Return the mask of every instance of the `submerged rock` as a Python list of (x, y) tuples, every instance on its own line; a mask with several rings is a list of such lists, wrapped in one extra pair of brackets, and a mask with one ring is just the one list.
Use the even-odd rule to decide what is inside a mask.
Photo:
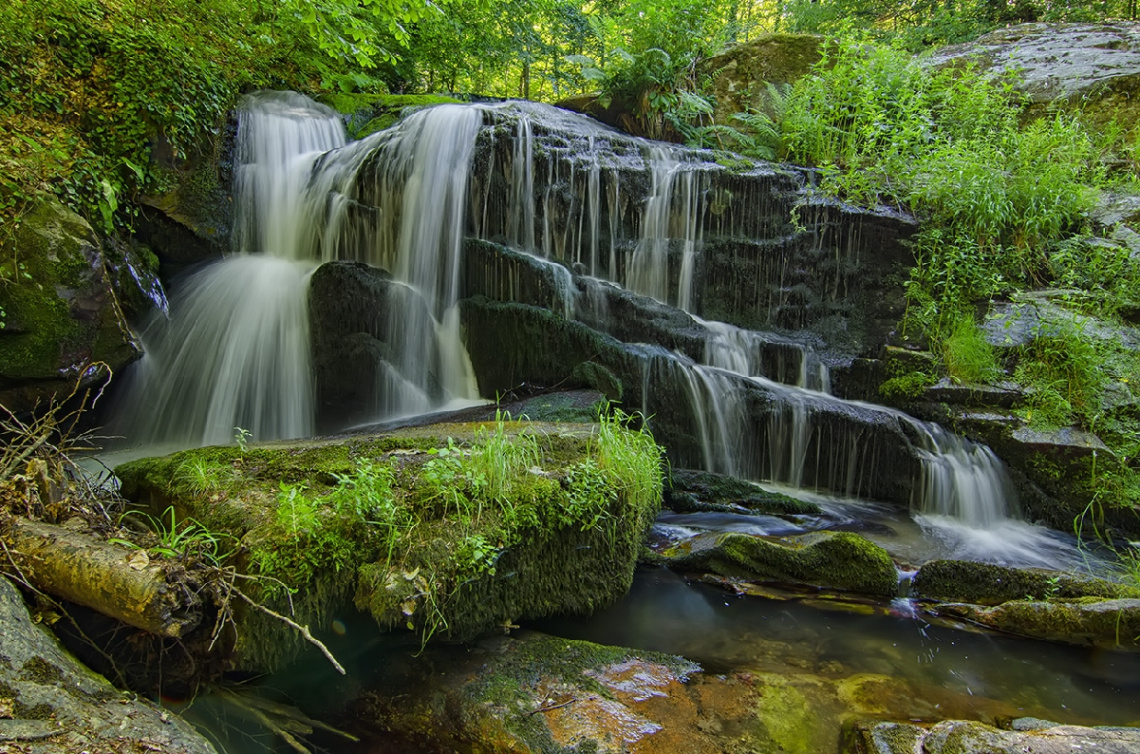
[(0, 750), (36, 754), (72, 754), (76, 752), (166, 752), (170, 754), (216, 754), (215, 748), (176, 715), (159, 709), (136, 695), (121, 691), (79, 663), (41, 626), (34, 624), (17, 590), (6, 578), (0, 577), (0, 698)]
[(805, 584), (821, 587), (855, 591), (891, 597), (898, 592), (898, 575), (894, 564), (886, 551), (857, 534), (846, 532), (824, 532), (780, 538), (766, 538), (732, 532), (721, 534), (702, 534), (656, 554), (657, 561), (672, 568), (709, 572), (743, 579)]
[[(661, 502), (660, 452), (649, 436), (606, 422), (599, 426), (501, 422), (432, 425), (375, 434), (239, 448), (212, 447), (126, 463), (116, 469), (125, 496), (159, 517), (171, 505), (179, 522), (191, 519), (219, 541), (240, 541), (244, 552), (237, 567), (261, 578), (259, 597), (283, 612), (295, 606), (300, 623), (313, 621), (350, 599), (371, 614), (384, 630), (407, 626), (426, 641), (435, 635), (464, 640), (521, 620), (561, 614), (587, 614), (627, 592), (643, 538)], [(241, 668), (271, 667), (297, 650), (295, 635), (256, 613), (243, 617), (236, 654)], [(295, 592), (291, 600), (281, 589), (265, 588), (275, 581)]]
[(1140, 749), (1140, 728), (1087, 727), (1075, 725), (1061, 725), (1039, 721), (1013, 721), (1012, 730), (1003, 730), (979, 722), (950, 720), (927, 726), (911, 723), (868, 721), (854, 721), (845, 731), (842, 754), (912, 754), (920, 751), (924, 754), (958, 754), (962, 752), (986, 752), (990, 754), (1022, 754), (1027, 751), (1036, 754), (1067, 754), (1072, 751), (1091, 750), (1104, 754), (1132, 754)]

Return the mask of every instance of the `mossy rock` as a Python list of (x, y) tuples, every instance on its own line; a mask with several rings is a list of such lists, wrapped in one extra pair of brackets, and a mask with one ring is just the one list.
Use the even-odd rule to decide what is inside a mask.
[[(106, 376), (106, 370), (116, 371), (140, 355), (139, 348), (126, 323), (104, 264), (102, 243), (86, 220), (53, 200), (45, 200), (23, 218), (15, 233), (0, 246), (0, 305), (3, 327), (0, 331), (0, 402), (13, 410), (26, 409), (72, 387), (79, 378), (90, 384)], [(104, 368), (88, 369), (95, 362), (103, 362)]]
[[(246, 550), (237, 567), (289, 585), (300, 622), (313, 621), (350, 599), (371, 613), (383, 628), (410, 627), (423, 637), (469, 638), (515, 621), (564, 614), (587, 614), (627, 592), (644, 536), (661, 503), (660, 451), (648, 435), (609, 424), (560, 425), (520, 422), (426, 425), (376, 434), (248, 447), (211, 447), (129, 462), (116, 468), (124, 496), (159, 518), (172, 505), (177, 521), (193, 520), (225, 542), (240, 541)], [(236, 653), (243, 668), (271, 668), (296, 651), (295, 636), (256, 615), (245, 616)], [(260, 598), (285, 610), (285, 594), (263, 587)], [(511, 456), (514, 447), (534, 448), (531, 454)]]
[(1048, 601), (1012, 600), (993, 607), (956, 603), (940, 605), (939, 612), (942, 616), (960, 619), (989, 628), (1021, 636), (1080, 645), (1106, 648), (1140, 650), (1140, 599), (1103, 599), (1089, 597), (1076, 600), (1052, 600)]
[(822, 532), (783, 538), (768, 538), (730, 532), (731, 533), (701, 535), (659, 553), (653, 559), (662, 564), (680, 570), (712, 572), (723, 576), (755, 580), (802, 584), (893, 597), (897, 593), (898, 577), (895, 565), (886, 551), (857, 534), (848, 532)]
[(822, 59), (823, 37), (814, 35), (773, 33), (760, 36), (701, 63), (700, 73), (712, 78), (712, 89), (717, 103), (714, 118), (717, 123), (730, 123), (730, 115), (751, 109), (774, 114), (769, 101), (766, 84), (787, 85), (806, 75)]
[(779, 515), (796, 514), (812, 515), (820, 513), (822, 509), (816, 504), (799, 500), (783, 494), (766, 490), (751, 482), (709, 472), (687, 469), (673, 469), (665, 489), (664, 506), (676, 512), (738, 512), (744, 508), (756, 513)]
[(912, 586), (913, 595), (922, 599), (950, 602), (962, 602), (991, 606), (1014, 600), (1044, 600), (1048, 599), (1067, 600), (1089, 597), (1106, 598), (1140, 598), (1140, 588), (1093, 578), (1046, 570), (1016, 568), (970, 561), (936, 560), (924, 564), (915, 576)]

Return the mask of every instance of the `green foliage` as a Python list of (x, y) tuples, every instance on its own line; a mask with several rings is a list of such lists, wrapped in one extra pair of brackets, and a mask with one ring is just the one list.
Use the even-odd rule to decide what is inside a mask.
[(1045, 426), (1065, 426), (1075, 423), (1088, 424), (1088, 419), (1099, 412), (1106, 376), (1101, 367), (1103, 344), (1089, 334), (1083, 321), (1069, 318), (1049, 318), (1039, 322), (1033, 337), (1021, 350), (1015, 378), (1030, 390), (1027, 400), (1026, 415), (1030, 420)]
[(981, 329), (976, 325), (971, 317), (962, 317), (955, 322), (948, 335), (941, 342), (943, 362), (950, 377), (957, 382), (969, 384), (985, 383), (995, 379), (1000, 371), (992, 346), (987, 342)]
[[(141, 511), (129, 511), (121, 517), (121, 522), (133, 517), (140, 519), (146, 527), (158, 536), (159, 541), (157, 545), (147, 548), (150, 553), (171, 559), (204, 561), (211, 566), (220, 566), (238, 546), (237, 540), (229, 534), (213, 531), (193, 518), (178, 520), (175, 509), (171, 506), (165, 510), (162, 517), (157, 518)], [(110, 539), (111, 542), (134, 548), (139, 547), (136, 543), (121, 539)]]
[(0, 217), (11, 226), (41, 193), (51, 192), (105, 233), (130, 226), (137, 213), (138, 196), (163, 191), (164, 169), (178, 168), (187, 157), (211, 149), (239, 92), (253, 88), (377, 87), (380, 82), (367, 73), (410, 39), (405, 24), (439, 13), (435, 3), (377, 0), (362, 3), (334, 0), (244, 3), (237, 0), (172, 0), (124, 3), (95, 0), (14, 0), (0, 8), (0, 196)]

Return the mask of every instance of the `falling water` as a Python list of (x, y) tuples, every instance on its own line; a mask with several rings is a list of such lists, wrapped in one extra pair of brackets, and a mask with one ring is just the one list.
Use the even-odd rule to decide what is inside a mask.
[[(170, 320), (157, 319), (146, 331), (147, 356), (134, 375), (133, 403), (123, 431), (135, 441), (226, 442), (240, 425), (260, 439), (310, 434), (314, 414), (305, 294), (309, 272), (320, 261), (350, 258), (390, 270), (395, 306), (376, 334), (394, 355), (378, 368), (373, 405), (383, 415), (423, 411), (449, 400), (478, 398), (471, 364), (461, 340), (459, 309), (464, 238), (469, 232), (504, 239), (522, 251), (546, 258), (552, 309), (570, 320), (580, 307), (593, 319), (606, 320), (609, 282), (571, 274), (569, 267), (626, 282), (626, 288), (687, 310), (695, 307), (693, 282), (698, 276), (709, 174), (719, 168), (660, 145), (625, 153), (621, 169), (599, 150), (614, 136), (599, 126), (532, 106), (439, 106), (406, 117), (394, 127), (347, 146), (336, 114), (296, 95), (268, 94), (247, 100), (240, 113), (235, 232), (242, 253), (188, 277), (174, 301)], [(876, 461), (867, 423), (894, 427), (915, 468), (911, 507), (921, 515), (950, 518), (980, 528), (1016, 515), (1009, 483), (993, 453), (896, 411), (834, 398), (825, 362), (803, 341), (697, 320), (707, 333), (703, 364), (656, 347), (642, 347), (647, 401), (657, 392), (680, 397), (678, 405), (656, 407), (687, 415), (685, 434), (696, 446), (697, 464), (725, 474), (858, 495), (868, 493)], [(468, 186), (483, 124), (511, 121), (513, 140), (501, 151), (497, 178), (493, 153), (481, 192), (472, 196)], [(649, 174), (652, 188), (643, 202), (623, 193), (622, 174), (636, 165)], [(535, 123), (556, 119), (563, 142), (535, 149)], [(640, 212), (638, 238), (622, 237), (628, 213)], [(491, 194), (500, 179), (507, 183), (501, 199)]]
[[(630, 260), (627, 274), (626, 287), (640, 294), (649, 296), (665, 303), (674, 303), (686, 312), (692, 308), (692, 287), (696, 250), (701, 234), (701, 201), (698, 180), (699, 172), (690, 169), (666, 147), (651, 147), (648, 160), (652, 177), (652, 191), (646, 202), (641, 238)], [(669, 296), (670, 250), (675, 240), (679, 242), (681, 259), (676, 296)]]
[(197, 271), (179, 283), (172, 299), (169, 318), (156, 314), (142, 332), (146, 356), (132, 369), (114, 429), (134, 443), (216, 444), (232, 441), (237, 426), (250, 431), (256, 439), (297, 437), (312, 434), (313, 401), (306, 298), (307, 278), (316, 263), (307, 259), (308, 248), (313, 242), (312, 208), (303, 199), (313, 164), (324, 151), (343, 146), (346, 138), (338, 115), (298, 95), (276, 92), (243, 105), (237, 149), (235, 235), (241, 253)]

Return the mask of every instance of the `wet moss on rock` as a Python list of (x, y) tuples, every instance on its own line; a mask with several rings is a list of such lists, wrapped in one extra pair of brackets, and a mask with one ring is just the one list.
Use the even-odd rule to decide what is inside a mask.
[(895, 565), (885, 550), (857, 534), (846, 532), (823, 532), (785, 538), (766, 538), (738, 533), (699, 536), (654, 556), (654, 560), (675, 569), (711, 572), (725, 576), (756, 580), (804, 584), (892, 597), (897, 593), (898, 579)]
[(24, 218), (16, 231), (0, 248), (0, 309), (4, 314), (0, 338), (0, 398), (10, 409), (21, 410), (43, 397), (73, 382), (91, 362), (102, 361), (116, 371), (141, 353), (128, 328), (104, 266), (102, 244), (89, 223), (54, 200), (44, 200)]
[[(238, 567), (289, 585), (300, 622), (313, 622), (350, 597), (386, 628), (411, 627), (423, 637), (469, 638), (513, 621), (566, 613), (589, 613), (627, 592), (643, 538), (661, 503), (660, 451), (649, 436), (613, 425), (553, 425), (502, 421), (412, 428), (384, 434), (258, 446), (205, 448), (127, 463), (117, 468), (124, 495), (157, 516), (171, 504), (180, 520), (191, 518), (209, 530), (240, 539), (246, 550)], [(272, 667), (296, 650), (295, 637), (256, 616), (245, 616), (239, 653), (246, 668)], [(511, 446), (533, 447), (535, 451), (496, 483), (489, 453), (511, 454)], [(278, 589), (262, 588), (262, 598), (285, 610), (287, 596)]]
[(1068, 600), (1086, 597), (1109, 598), (1140, 598), (1140, 588), (1089, 577), (1081, 577), (1059, 572), (1031, 569), (1022, 569), (968, 561), (948, 560), (935, 560), (927, 563), (920, 568), (912, 584), (913, 594), (918, 598), (950, 602), (962, 602), (992, 606), (1015, 600)]

